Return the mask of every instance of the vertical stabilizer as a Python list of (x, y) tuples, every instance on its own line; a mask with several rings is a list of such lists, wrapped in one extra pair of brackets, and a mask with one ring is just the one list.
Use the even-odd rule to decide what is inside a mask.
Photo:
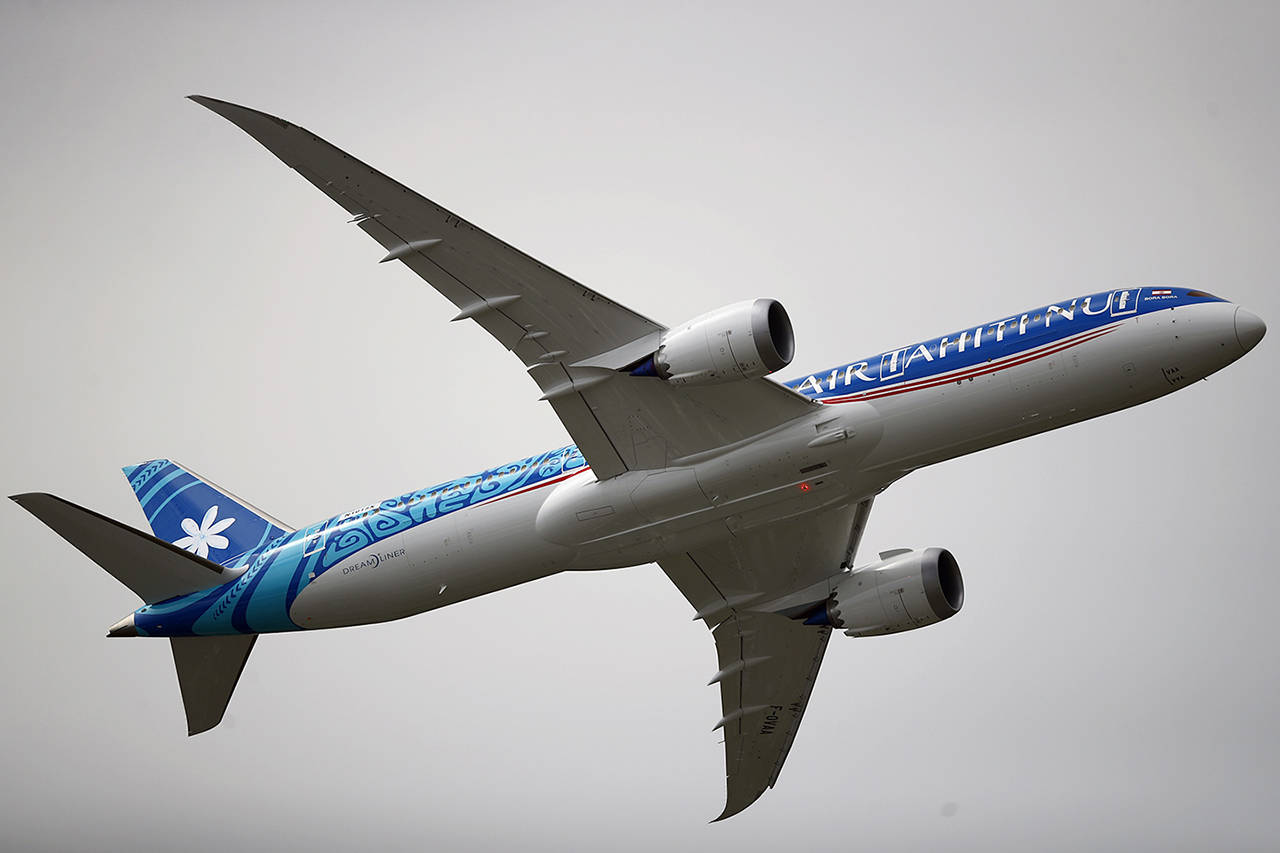
[(156, 459), (123, 469), (156, 537), (223, 566), (233, 565), (241, 557), (293, 529), (181, 465), (169, 459)]
[(188, 724), (188, 734), (193, 735), (209, 730), (221, 722), (230, 699), (258, 635), (247, 635), (204, 637), (171, 637), (171, 645)]

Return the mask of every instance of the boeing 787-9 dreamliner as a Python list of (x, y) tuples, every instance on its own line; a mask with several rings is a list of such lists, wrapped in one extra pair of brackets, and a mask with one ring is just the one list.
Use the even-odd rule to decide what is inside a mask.
[(720, 819), (739, 813), (775, 783), (802, 719), (832, 628), (851, 636), (883, 635), (924, 627), (957, 614), (965, 596), (958, 562), (946, 548), (889, 550), (858, 563), (859, 543), (876, 496), (912, 470), (1152, 400), (1200, 380), (1241, 357), (1261, 341), (1266, 325), (1250, 311), (1205, 291), (1169, 286), (1132, 286), (1063, 299), (782, 382), (767, 377), (791, 362), (795, 339), (786, 310), (773, 298), (742, 301), (668, 327), (646, 318), (519, 251), (294, 124), (255, 110), (202, 96), (193, 100), (234, 123), (341, 206), (357, 226), (457, 307), (456, 320), (473, 320), (521, 361), (574, 443), (355, 509), (295, 530), (170, 459), (154, 459), (124, 468), (154, 536), (48, 494), (23, 494), (14, 499), (136, 593), (144, 604), (109, 629), (112, 637), (169, 637), (191, 735), (218, 725), (258, 635), (392, 621), (568, 570), (605, 569), (657, 562), (713, 633), (726, 753), (727, 801)]

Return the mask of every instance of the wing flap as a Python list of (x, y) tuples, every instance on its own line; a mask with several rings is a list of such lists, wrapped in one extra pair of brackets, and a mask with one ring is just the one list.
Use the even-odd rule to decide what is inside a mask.
[[(604, 433), (612, 437), (628, 469), (674, 466), (682, 458), (728, 446), (768, 431), (783, 423), (811, 414), (818, 404), (769, 379), (760, 378), (699, 386), (674, 387), (658, 379), (620, 375), (616, 381), (586, 390), (583, 395)], [(655, 454), (647, 456), (639, 449), (657, 437), (662, 438), (661, 459)]]
[[(576, 424), (570, 431), (584, 457), (591, 466), (597, 479), (603, 480), (628, 470), (617, 449), (599, 423), (587, 402), (581, 394), (569, 394), (549, 399), (550, 404), (563, 424)], [(549, 376), (539, 373), (536, 377), (541, 388), (546, 391), (552, 387)], [(560, 374), (568, 381), (568, 375), (557, 366)]]
[(691, 552), (663, 559), (660, 566), (709, 627), (753, 605), (797, 591), (835, 575), (846, 559), (853, 560), (848, 549), (857, 547), (857, 541), (851, 542), (851, 531), (861, 535), (870, 501), (829, 508), (805, 517), (786, 520), (726, 535), (722, 540)]

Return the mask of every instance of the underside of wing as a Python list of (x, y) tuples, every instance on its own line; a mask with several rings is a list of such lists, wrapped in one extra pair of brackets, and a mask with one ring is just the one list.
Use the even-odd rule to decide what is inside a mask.
[(827, 598), (830, 581), (852, 564), (870, 512), (872, 497), (855, 504), (831, 508), (800, 519), (791, 519), (726, 535), (722, 541), (660, 561), (664, 571), (713, 631), (720, 668), (711, 682), (720, 684), (723, 717), (717, 727), (725, 730), (727, 802), (720, 820), (744, 810), (776, 782), (802, 720), (830, 634), (829, 628), (804, 623), (804, 605)]
[(346, 210), (354, 223), (384, 247), (383, 261), (401, 261), (459, 308), (455, 319), (472, 319), (521, 360), (601, 480), (635, 468), (663, 467), (672, 460), (738, 441), (811, 411), (817, 404), (776, 383), (760, 377), (700, 388), (673, 387), (655, 376), (633, 376), (621, 369), (654, 353), (667, 328), (574, 281), (374, 169), (303, 128), (266, 113), (203, 96), (191, 99), (233, 122)]
[(718, 725), (725, 731), (726, 806), (717, 820), (722, 820), (746, 809), (775, 784), (803, 718), (830, 635), (830, 628), (811, 626), (779, 615), (743, 613), (723, 622), (714, 631), (720, 668), (715, 677), (719, 680), (724, 715)]
[(761, 607), (782, 597), (825, 581), (852, 563), (873, 501), (869, 498), (859, 503), (828, 508), (801, 518), (789, 519), (727, 534), (717, 542), (662, 560), (660, 566), (704, 621), (712, 628), (727, 617)]

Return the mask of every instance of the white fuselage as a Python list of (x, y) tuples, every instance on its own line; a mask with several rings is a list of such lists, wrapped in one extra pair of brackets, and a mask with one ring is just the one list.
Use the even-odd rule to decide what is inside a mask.
[(1236, 336), (1234, 303), (1212, 302), (1139, 315), (1119, 321), (1111, 332), (1041, 358), (884, 397), (815, 406), (814, 413), (736, 446), (698, 455), (663, 470), (633, 471), (599, 482), (588, 468), (551, 486), (523, 492), (446, 515), (383, 540), (347, 558), (304, 588), (289, 611), (294, 622), (307, 629), (383, 621), (426, 611), (562, 571), (613, 568), (657, 561), (670, 554), (686, 551), (730, 529), (745, 528), (860, 500), (874, 495), (911, 470), (1151, 400), (1220, 369), (1245, 353)]

